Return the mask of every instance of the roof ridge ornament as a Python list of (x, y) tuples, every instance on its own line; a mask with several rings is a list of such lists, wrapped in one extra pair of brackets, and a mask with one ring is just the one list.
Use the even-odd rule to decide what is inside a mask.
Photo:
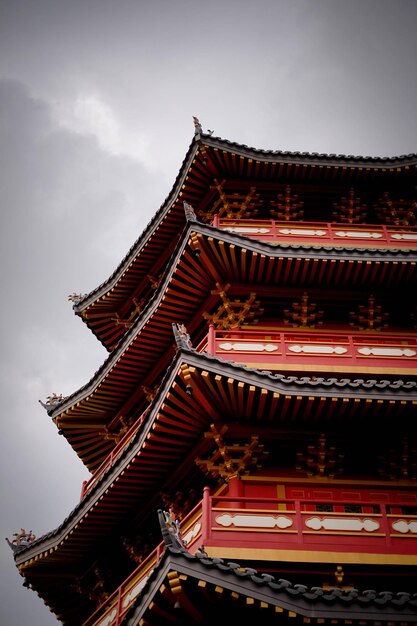
[(47, 395), (46, 402), (41, 402), (43, 401), (39, 400), (40, 404), (45, 408), (48, 409), (52, 406), (62, 403), (65, 399), (66, 401), (66, 397), (61, 394), (57, 394), (53, 392), (48, 397)]
[(194, 132), (196, 136), (201, 134), (203, 133), (203, 129), (201, 124), (199, 120), (196, 116), (193, 116), (194, 128), (195, 128)]
[(158, 517), (162, 536), (166, 547), (170, 547), (187, 552), (187, 549), (181, 537), (180, 522), (171, 509), (167, 512), (160, 509), (158, 511)]
[(188, 349), (192, 349), (191, 339), (189, 334), (184, 324), (173, 323), (172, 325), (174, 336), (178, 350), (179, 349), (183, 348)]
[[(195, 128), (194, 132), (195, 136), (199, 137), (203, 132), (203, 128), (201, 123), (199, 119), (195, 116), (193, 116), (194, 128)], [(206, 134), (210, 135), (211, 136), (212, 135), (214, 131), (209, 129), (207, 129)]]
[(17, 532), (13, 533), (14, 540), (10, 541), (7, 537), (6, 541), (14, 553), (20, 552), (23, 548), (29, 545), (34, 541), (35, 541), (36, 537), (31, 530), (27, 533), (22, 527), (18, 534)]
[(86, 298), (88, 294), (87, 293), (81, 294), (83, 293), (78, 293), (74, 292), (68, 295), (68, 301), (72, 301), (74, 304), (75, 305), (79, 304), (82, 300)]
[(197, 217), (193, 207), (188, 203), (184, 200), (183, 205), (184, 211), (187, 221), (197, 221)]

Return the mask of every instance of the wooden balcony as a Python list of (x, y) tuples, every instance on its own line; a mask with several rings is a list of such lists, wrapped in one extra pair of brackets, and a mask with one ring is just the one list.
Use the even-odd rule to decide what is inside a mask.
[(296, 371), (334, 372), (393, 373), (403, 375), (417, 375), (417, 336), (395, 336), (371, 334), (331, 334), (323, 332), (312, 333), (304, 332), (281, 332), (249, 330), (224, 331), (215, 329), (211, 324), (207, 337), (200, 344), (197, 349), (219, 357), (261, 369), (285, 371), (289, 370)]
[[(207, 487), (202, 500), (181, 523), (182, 538), (191, 554), (203, 545), (209, 555), (235, 559), (250, 558), (278, 561), (336, 563), (340, 561), (368, 564), (417, 564), (417, 504), (410, 506), (410, 502), (396, 501), (393, 505), (370, 502), (333, 501), (329, 503), (316, 500), (282, 499), (229, 496), (211, 496)], [(126, 613), (146, 583), (147, 578), (162, 556), (164, 548), (162, 542), (132, 573), (95, 613), (82, 626), (118, 626)], [(413, 509), (416, 514), (408, 514)]]
[(388, 226), (376, 224), (356, 224), (313, 222), (286, 222), (271, 220), (248, 219), (244, 220), (221, 218), (216, 215), (213, 220), (213, 226), (238, 234), (275, 244), (303, 244), (344, 247), (383, 248), (391, 248), (408, 249), (417, 247), (417, 227)]
[(80, 499), (82, 500), (104, 474), (108, 471), (137, 432), (146, 416), (148, 410), (145, 410), (143, 414), (140, 416), (126, 433), (119, 441), (112, 451), (105, 459), (87, 481), (83, 481), (81, 491)]

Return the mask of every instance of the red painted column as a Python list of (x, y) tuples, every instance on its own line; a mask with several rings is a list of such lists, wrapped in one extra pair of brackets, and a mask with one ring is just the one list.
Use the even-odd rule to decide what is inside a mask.
[(208, 354), (212, 356), (216, 355), (215, 354), (215, 333), (214, 324), (211, 323), (209, 326), (208, 335)]
[(238, 499), (235, 501), (229, 501), (229, 505), (231, 508), (235, 508), (239, 509), (244, 508), (244, 504), (243, 504), (241, 499), (244, 495), (244, 486), (241, 480), (238, 475), (234, 475), (229, 478), (229, 482), (228, 497), (235, 497)]
[(210, 491), (209, 487), (205, 487), (203, 491), (202, 510), (202, 541), (203, 545), (207, 544), (211, 536), (211, 500)]

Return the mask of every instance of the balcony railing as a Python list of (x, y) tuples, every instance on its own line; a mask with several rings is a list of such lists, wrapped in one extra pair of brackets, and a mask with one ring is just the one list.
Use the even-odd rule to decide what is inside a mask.
[[(362, 371), (366, 368), (371, 368), (375, 373), (378, 369), (400, 373), (417, 373), (417, 337), (409, 337), (365, 335), (319, 334), (315, 335), (301, 332), (248, 331), (244, 330), (229, 331), (217, 330), (210, 324), (208, 335), (196, 348), (200, 351), (207, 351), (210, 355), (264, 369), (292, 370), (313, 368), (317, 371), (346, 371), (350, 366), (353, 370)], [(128, 431), (89, 479), (82, 484), (81, 499), (92, 489), (99, 480), (111, 467), (139, 429), (147, 413), (146, 410)]]
[[(209, 554), (222, 555), (222, 550), (232, 558), (234, 548), (238, 555), (245, 549), (254, 551), (268, 561), (268, 552), (273, 560), (279, 560), (280, 550), (283, 554), (291, 550), (291, 560), (297, 562), (297, 552), (301, 563), (305, 559), (305, 552), (310, 550), (315, 559), (320, 551), (325, 561), (331, 553), (349, 553), (360, 554), (362, 563), (373, 563), (389, 555), (391, 563), (401, 562), (406, 554), (410, 563), (417, 564), (417, 503), (399, 501), (392, 505), (365, 501), (332, 501), (243, 497), (237, 496), (210, 496), (209, 488), (205, 488), (203, 499), (183, 521), (181, 525), (183, 541), (187, 543), (187, 548), (192, 554), (203, 545)], [(119, 626), (124, 616), (146, 583), (148, 577), (162, 556), (164, 547), (161, 543), (135, 570), (93, 615), (82, 626)]]
[(213, 226), (249, 237), (273, 243), (308, 243), (314, 245), (321, 245), (357, 247), (380, 247), (413, 248), (417, 247), (417, 227), (405, 226), (390, 226), (371, 224), (356, 224), (313, 222), (289, 222), (282, 221), (249, 219), (243, 220), (226, 218), (222, 218), (215, 215), (213, 221)]
[(133, 438), (143, 422), (146, 416), (148, 410), (147, 408), (144, 412), (136, 421), (117, 444), (106, 458), (87, 481), (83, 481), (82, 486), (80, 499), (82, 500), (86, 495), (95, 485), (98, 481), (108, 470), (111, 467), (127, 445)]
[(213, 356), (219, 356), (225, 359), (265, 368), (286, 370), (311, 365), (322, 371), (328, 367), (330, 371), (345, 370), (349, 367), (359, 369), (370, 368), (374, 371), (378, 368), (394, 369), (401, 371), (413, 370), (417, 375), (417, 336), (394, 336), (369, 334), (340, 334), (296, 332), (282, 332), (247, 330), (225, 331), (216, 329), (210, 324), (208, 335), (198, 346), (198, 351), (206, 351)]

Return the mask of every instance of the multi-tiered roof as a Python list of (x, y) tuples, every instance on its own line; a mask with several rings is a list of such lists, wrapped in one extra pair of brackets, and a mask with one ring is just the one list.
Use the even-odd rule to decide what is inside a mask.
[[(170, 195), (110, 278), (88, 295), (73, 296), (74, 310), (109, 351), (109, 356), (90, 381), (67, 398), (51, 397), (45, 404), (49, 415), (93, 476), (83, 487), (81, 501), (58, 529), (14, 551), (20, 572), (65, 624), (81, 624), (98, 604), (98, 612), (85, 623), (91, 625), (181, 623), (207, 623), (221, 610), (225, 617), (264, 607), (265, 625), (281, 614), (307, 619), (417, 622), (417, 614), (410, 591), (417, 564), (417, 507), (415, 446), (417, 394), (417, 300), (416, 155), (383, 158), (262, 151), (212, 137), (197, 129)], [(156, 513), (165, 508), (179, 517), (187, 548), (169, 542), (162, 557)], [(355, 577), (367, 590), (388, 574), (394, 595), (390, 598), (343, 589), (343, 563), (355, 564)], [(277, 573), (292, 574), (300, 585), (281, 582)], [(185, 614), (167, 618), (177, 601)], [(340, 574), (325, 588), (329, 567)], [(249, 508), (253, 513), (251, 520), (235, 512)], [(218, 587), (228, 590), (220, 599)]]

